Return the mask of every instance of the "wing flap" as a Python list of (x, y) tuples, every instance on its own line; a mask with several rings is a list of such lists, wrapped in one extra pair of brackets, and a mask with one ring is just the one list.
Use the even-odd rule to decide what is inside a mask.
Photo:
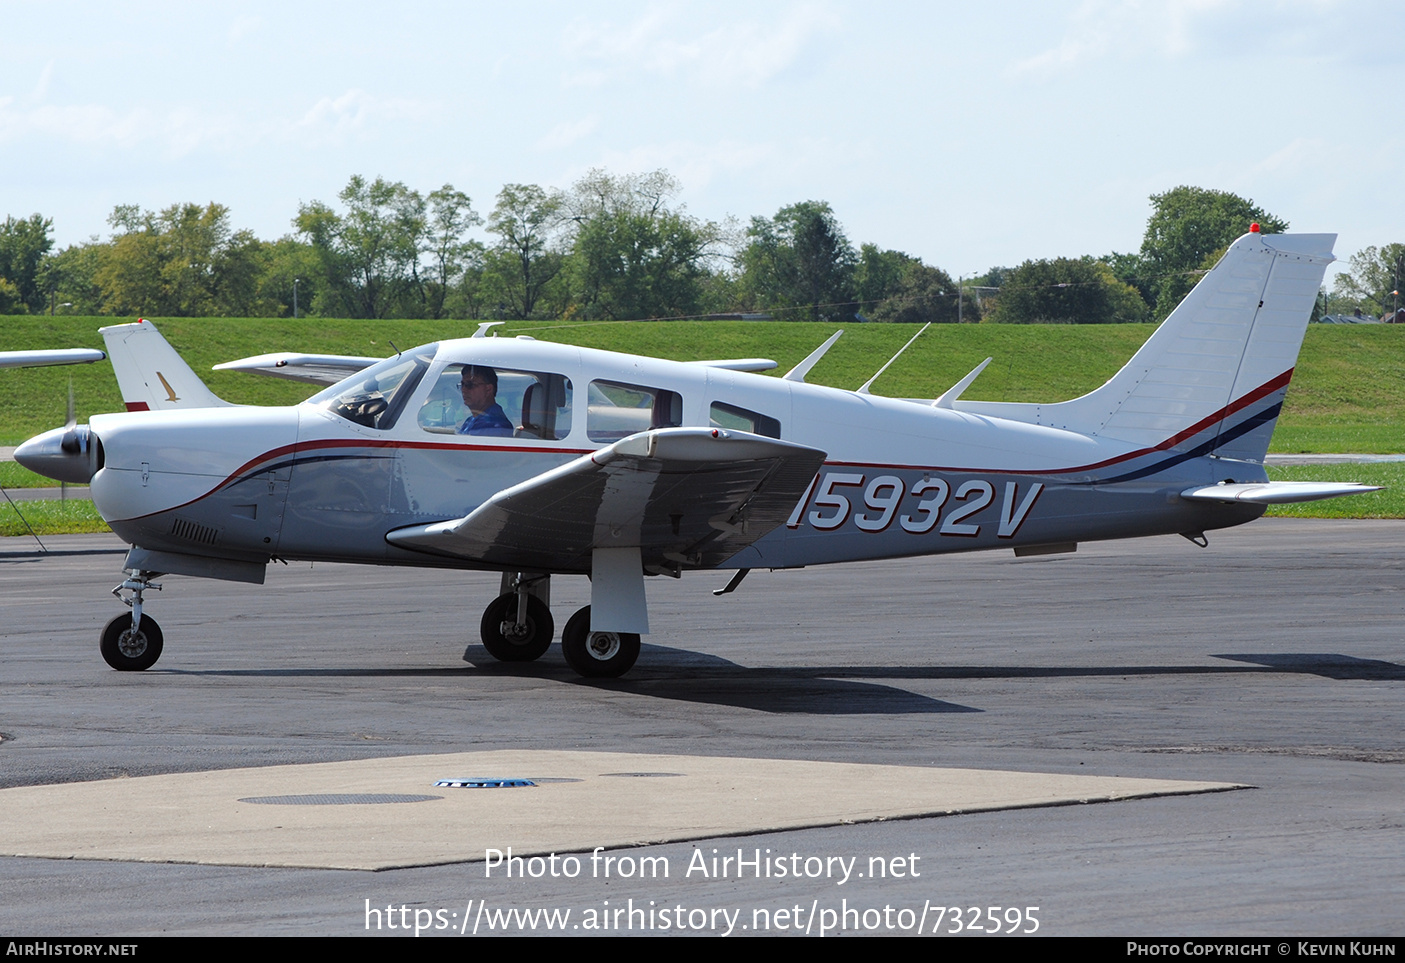
[(1252, 483), (1227, 484), (1187, 489), (1181, 493), (1181, 497), (1194, 501), (1241, 502), (1269, 505), (1297, 503), (1371, 492), (1381, 490), (1379, 486), (1371, 486), (1351, 483), (1297, 482)]
[(637, 434), (501, 491), (463, 518), (399, 529), (386, 534), (388, 542), (409, 549), (525, 570), (590, 572), (592, 552), (598, 548), (639, 547), (644, 568), (657, 571), (716, 566), (782, 524), (804, 493), (826, 456), (819, 450), (746, 433), (719, 429), (671, 428)]

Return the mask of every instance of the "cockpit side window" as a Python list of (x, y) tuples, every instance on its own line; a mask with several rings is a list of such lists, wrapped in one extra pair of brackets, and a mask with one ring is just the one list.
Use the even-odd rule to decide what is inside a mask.
[(517, 370), (477, 364), (451, 364), (440, 373), (420, 409), (417, 418), (419, 425), (428, 432), (488, 437), (510, 437), (560, 441), (570, 434), (572, 419), (572, 385), (568, 378), (556, 373)]
[(431, 344), (402, 353), (378, 363), (314, 395), (308, 401), (361, 426), (382, 430), (393, 427), (406, 403), (433, 360), (438, 345)]

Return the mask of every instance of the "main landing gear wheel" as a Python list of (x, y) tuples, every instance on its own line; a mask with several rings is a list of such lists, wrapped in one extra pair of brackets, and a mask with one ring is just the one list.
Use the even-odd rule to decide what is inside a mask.
[(108, 622), (102, 634), (100, 648), (102, 656), (111, 667), (120, 671), (142, 671), (153, 665), (160, 657), (163, 647), (163, 638), (161, 630), (154, 619), (143, 615), (138, 629), (133, 631), (131, 613), (124, 613)]
[(527, 610), (525, 622), (519, 626), (517, 620), (518, 597), (516, 593), (506, 593), (495, 599), (485, 610), (480, 625), (481, 639), (490, 654), (497, 660), (508, 662), (528, 662), (540, 658), (550, 647), (554, 634), (554, 623), (548, 606), (535, 596), (527, 595)]
[(590, 632), (590, 606), (585, 606), (570, 618), (562, 634), (562, 651), (567, 662), (579, 675), (589, 678), (618, 678), (633, 666), (640, 653), (640, 636), (634, 633)]

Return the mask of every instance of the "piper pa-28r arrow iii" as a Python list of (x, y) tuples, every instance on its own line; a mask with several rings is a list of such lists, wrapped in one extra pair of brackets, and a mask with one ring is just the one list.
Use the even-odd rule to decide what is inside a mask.
[(1269, 482), (1262, 465), (1335, 235), (1259, 235), (1242, 236), (1121, 371), (1099, 389), (1069, 402), (1042, 404), (960, 401), (978, 369), (931, 403), (809, 385), (803, 378), (833, 339), (780, 379), (758, 375), (756, 361), (680, 363), (516, 338), (470, 338), (425, 345), (376, 362), (291, 408), (199, 407), (94, 416), (89, 426), (51, 431), (21, 445), (16, 460), (53, 478), (90, 482), (93, 501), (115, 532), (132, 544), (116, 594), (132, 607), (104, 629), (100, 651), (115, 669), (146, 669), (160, 656), (163, 634), (142, 608), (143, 593), (164, 573), (261, 583), (271, 559), (321, 560), (500, 571), (503, 589), (481, 617), (482, 641), (496, 659), (527, 662), (544, 654), (555, 635), (548, 588), (551, 575), (589, 575), (592, 603), (571, 616), (561, 636), (565, 659), (582, 676), (621, 676), (634, 662), (648, 624), (645, 577), (705, 569), (735, 569), (729, 592), (749, 570), (1000, 548), (1022, 555), (1073, 551), (1078, 541), (1177, 533), (1203, 543), (1203, 532), (1253, 520), (1271, 505), (1373, 490), (1361, 485)]

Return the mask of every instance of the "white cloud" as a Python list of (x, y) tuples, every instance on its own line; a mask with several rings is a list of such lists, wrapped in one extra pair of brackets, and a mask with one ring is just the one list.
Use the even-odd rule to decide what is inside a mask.
[(1205, 53), (1209, 48), (1234, 49), (1224, 44), (1226, 36), (1234, 36), (1240, 50), (1251, 54), (1263, 51), (1265, 34), (1294, 35), (1295, 13), (1318, 13), (1325, 0), (1282, 5), (1266, 10), (1262, 4), (1248, 4), (1232, 0), (1086, 0), (1069, 16), (1066, 30), (1056, 45), (1014, 63), (1008, 70), (1012, 75), (1046, 75), (1105, 58), (1132, 61), (1140, 59), (1179, 60)]
[(369, 134), (378, 128), (402, 121), (423, 121), (434, 114), (433, 104), (418, 100), (376, 96), (358, 88), (353, 88), (336, 97), (324, 96), (315, 102), (304, 114), (296, 126), (302, 134), (310, 134), (331, 140), (338, 140), (350, 135)]
[(537, 141), (537, 147), (543, 150), (557, 150), (572, 146), (595, 131), (599, 125), (598, 116), (592, 115), (576, 121), (559, 123)]
[(627, 25), (578, 21), (567, 30), (564, 47), (571, 64), (565, 81), (571, 86), (597, 86), (615, 78), (641, 73), (675, 76), (680, 74), (712, 85), (756, 87), (795, 64), (815, 37), (838, 30), (840, 19), (824, 5), (795, 5), (778, 17), (763, 22), (756, 19), (731, 20), (699, 33), (697, 22), (656, 8)]

